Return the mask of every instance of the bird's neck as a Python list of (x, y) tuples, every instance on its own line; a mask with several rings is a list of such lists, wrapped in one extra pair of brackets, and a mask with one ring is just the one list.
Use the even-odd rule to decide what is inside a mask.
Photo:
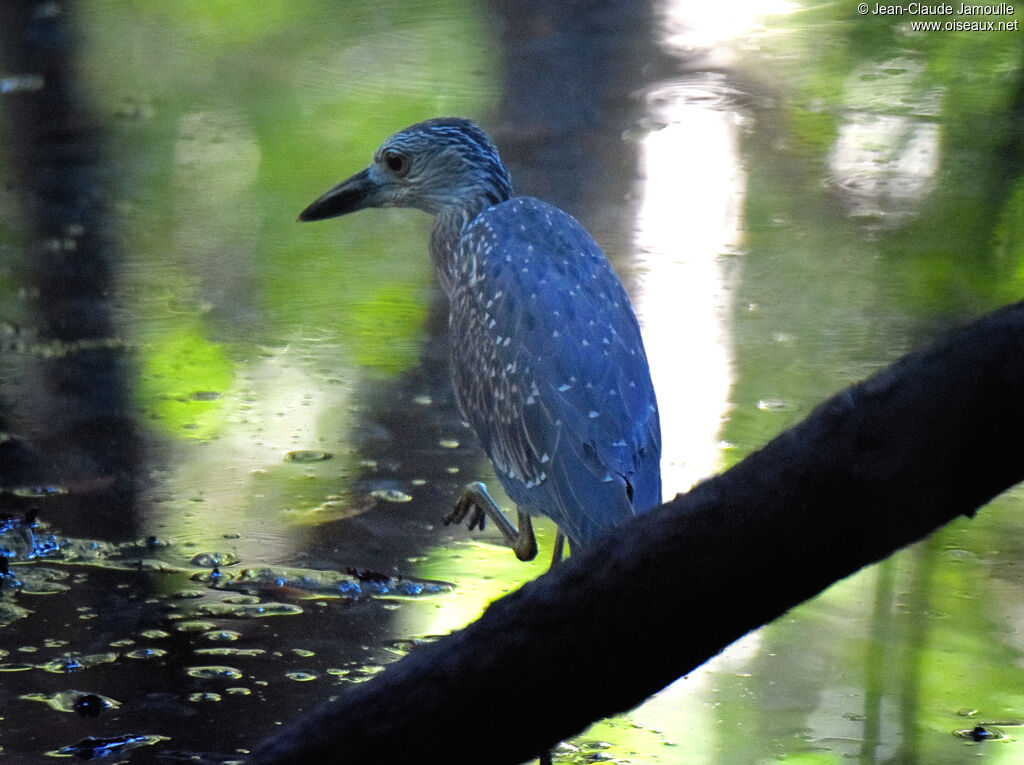
[(446, 294), (450, 297), (458, 270), (459, 244), (465, 230), (481, 213), (493, 206), (511, 198), (513, 192), (508, 172), (494, 154), (493, 163), (481, 177), (477, 176), (472, 184), (468, 182), (447, 197), (436, 209), (435, 218), (430, 241), (430, 250), (436, 276)]
[(430, 252), (436, 277), (445, 293), (450, 297), (455, 279), (455, 273), (458, 266), (458, 246), (464, 230), (489, 204), (479, 204), (467, 207), (451, 207), (443, 209), (436, 215), (430, 238)]

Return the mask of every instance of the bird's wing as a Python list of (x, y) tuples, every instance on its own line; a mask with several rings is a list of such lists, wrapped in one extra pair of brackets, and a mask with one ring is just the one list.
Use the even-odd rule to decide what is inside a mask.
[(660, 502), (660, 432), (657, 407), (638, 324), (625, 291), (597, 244), (572, 217), (552, 206), (531, 198), (515, 198), (485, 211), (466, 229), (457, 252), (450, 321), (455, 390), (464, 418), (475, 428), (508, 494), (516, 502), (551, 516), (575, 543), (589, 538), (636, 511), (646, 510)]

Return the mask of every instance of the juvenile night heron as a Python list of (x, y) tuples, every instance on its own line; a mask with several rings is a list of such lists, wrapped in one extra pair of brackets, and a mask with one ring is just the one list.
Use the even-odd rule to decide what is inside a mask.
[(445, 521), (482, 527), (490, 515), (522, 561), (533, 559), (537, 550), (530, 515), (547, 514), (558, 526), (553, 563), (560, 558), (564, 534), (575, 552), (583, 549), (611, 528), (661, 503), (659, 414), (638, 323), (627, 294), (598, 245), (570, 215), (540, 200), (513, 196), (509, 175), (489, 137), (475, 123), (459, 118), (439, 118), (415, 124), (388, 138), (375, 153), (372, 165), (323, 194), (299, 215), (301, 221), (319, 220), (372, 207), (414, 207), (435, 215), (429, 249), (437, 279), (448, 297), (454, 391), (461, 414), (477, 434), (506, 493), (518, 506), (518, 529), (512, 525), (479, 482), (468, 484)]

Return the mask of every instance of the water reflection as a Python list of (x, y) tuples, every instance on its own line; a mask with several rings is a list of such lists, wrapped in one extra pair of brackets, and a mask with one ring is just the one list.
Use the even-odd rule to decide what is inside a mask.
[(723, 421), (728, 413), (732, 380), (732, 352), (728, 326), (730, 307), (728, 255), (735, 253), (742, 243), (741, 212), (745, 180), (739, 166), (737, 132), (740, 114), (721, 100), (717, 78), (706, 77), (680, 88), (674, 84), (651, 93), (649, 122), (663, 126), (644, 136), (640, 175), (644, 180), (637, 222), (637, 244), (644, 270), (638, 305), (656, 389), (677, 392), (660, 402), (664, 434), (663, 477), (666, 497), (689, 489), (696, 481), (721, 469), (719, 446)]
[[(92, 530), (118, 539), (133, 534), (142, 445), (131, 412), (130, 390), (133, 365), (115, 316), (112, 294), (120, 258), (109, 237), (98, 202), (107, 190), (106, 151), (87, 115), (80, 113), (66, 56), (64, 31), (46, 14), (35, 13), (25, 4), (10, 4), (2, 23), (11, 38), (3, 43), (3, 69), (43, 79), (44, 87), (17, 90), (6, 95), (4, 157), (9, 186), (4, 309), (9, 312), (0, 355), (0, 455), (5, 459), (0, 474), (0, 502), (15, 512), (26, 512), (45, 496), (47, 510), (69, 528)], [(48, 487), (47, 491), (27, 497), (16, 489), (27, 486)]]
[(876, 63), (852, 73), (847, 80), (847, 101), (852, 109), (840, 128), (829, 161), (834, 180), (851, 215), (877, 225), (892, 227), (906, 222), (935, 186), (940, 163), (940, 131), (935, 119), (941, 112), (942, 92), (922, 83), (922, 65), (906, 58)]

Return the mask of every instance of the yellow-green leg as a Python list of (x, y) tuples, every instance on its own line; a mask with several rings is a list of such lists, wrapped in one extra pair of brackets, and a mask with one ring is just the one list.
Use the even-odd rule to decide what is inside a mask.
[(489, 516), (515, 552), (517, 558), (522, 561), (529, 561), (535, 558), (537, 553), (537, 544), (529, 515), (518, 509), (518, 530), (508, 519), (488, 493), (485, 485), (479, 481), (467, 484), (452, 510), (444, 519), (445, 525), (461, 523), (468, 516), (467, 527), (471, 530), (475, 528), (484, 529), (485, 519)]

